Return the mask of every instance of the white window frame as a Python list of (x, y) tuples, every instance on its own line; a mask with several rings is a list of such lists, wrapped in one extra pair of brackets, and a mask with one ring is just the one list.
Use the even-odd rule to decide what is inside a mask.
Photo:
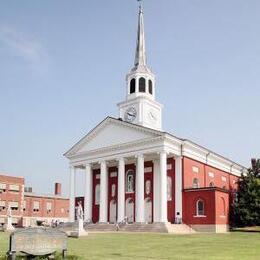
[(100, 205), (100, 184), (96, 184), (95, 189), (95, 205)]
[[(192, 184), (192, 188), (198, 188), (199, 188), (200, 184), (199, 186), (199, 179), (197, 178), (193, 178)], [(194, 181), (197, 180), (196, 187), (195, 186), (195, 185)]]
[[(205, 212), (205, 204), (204, 200), (200, 199), (199, 198), (196, 202), (196, 217), (206, 217)], [(203, 207), (203, 212), (202, 213), (203, 213), (202, 215), (200, 211), (199, 208), (199, 204), (201, 201), (203, 204), (202, 203)]]
[[(134, 188), (134, 170), (131, 169), (127, 171), (126, 174), (126, 187), (125, 185), (126, 193), (130, 194), (128, 193), (134, 193), (135, 189)], [(129, 186), (128, 184), (129, 180), (128, 177), (131, 176), (132, 176), (132, 187), (131, 191), (129, 188), (128, 190)]]

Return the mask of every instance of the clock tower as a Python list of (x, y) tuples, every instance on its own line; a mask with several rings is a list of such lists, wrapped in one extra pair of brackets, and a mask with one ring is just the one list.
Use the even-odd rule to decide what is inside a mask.
[(141, 3), (139, 9), (138, 29), (137, 36), (137, 40), (135, 56), (135, 61), (134, 66), (126, 76), (126, 100), (118, 104), (119, 110), (119, 117), (128, 122), (140, 125), (158, 130), (162, 130), (162, 124), (161, 120), (162, 114), (162, 105), (155, 100), (155, 76), (152, 72), (148, 67), (146, 63), (146, 54), (145, 43), (144, 24), (143, 9)]

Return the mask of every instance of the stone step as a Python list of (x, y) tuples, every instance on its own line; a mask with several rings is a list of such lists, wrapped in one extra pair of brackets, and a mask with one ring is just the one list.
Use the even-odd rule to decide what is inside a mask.
[[(119, 227), (119, 231), (122, 232), (143, 232), (164, 233), (185, 234), (191, 234), (196, 232), (192, 229), (192, 228), (185, 224), (181, 224), (161, 223), (143, 224), (139, 223), (133, 223), (131, 224), (120, 224)], [(114, 224), (99, 223), (93, 224), (94, 223), (88, 224), (84, 223), (84, 228), (86, 231), (93, 232), (114, 232), (118, 231), (116, 225)], [(68, 231), (73, 230), (77, 227), (77, 223), (65, 223), (67, 224), (59, 228), (60, 229), (64, 231)]]
[(168, 233), (185, 234), (189, 234), (196, 233), (196, 231), (194, 230), (189, 226), (185, 224), (174, 224), (166, 223), (166, 226), (168, 230)]

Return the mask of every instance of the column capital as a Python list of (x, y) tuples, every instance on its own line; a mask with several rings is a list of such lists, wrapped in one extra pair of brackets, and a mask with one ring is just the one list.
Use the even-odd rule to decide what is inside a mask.
[(143, 153), (139, 153), (135, 155), (135, 158), (144, 158), (144, 154)]
[(124, 161), (125, 163), (126, 159), (123, 157), (118, 157), (115, 159), (118, 163), (120, 161)]
[(163, 154), (169, 155), (170, 154), (169, 150), (165, 149), (163, 149), (157, 152), (158, 155)]
[(85, 168), (88, 167), (92, 167), (92, 163), (86, 163), (84, 164)]
[(176, 159), (183, 159), (183, 156), (181, 155), (174, 155), (173, 158)]
[(75, 166), (71, 164), (69, 164), (69, 168), (71, 169), (75, 168)]
[(103, 164), (107, 164), (106, 160), (102, 160), (98, 161), (98, 164), (101, 164), (99, 165)]

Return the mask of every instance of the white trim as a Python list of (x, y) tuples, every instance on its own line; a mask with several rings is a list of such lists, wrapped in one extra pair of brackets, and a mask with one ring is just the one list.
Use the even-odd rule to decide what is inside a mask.
[[(119, 157), (132, 157), (138, 153), (148, 154), (160, 152), (163, 149), (167, 149), (167, 151), (174, 156), (184, 156), (198, 161), (226, 172), (237, 176), (241, 176), (241, 173), (246, 171), (246, 168), (213, 152), (190, 141), (181, 139), (167, 133), (147, 128), (108, 117), (103, 121), (87, 135), (84, 137), (65, 154), (66, 156), (74, 166), (79, 166), (85, 163), (91, 163), (106, 159), (107, 160), (112, 160)], [(95, 137), (98, 132), (109, 123), (123, 125), (126, 127), (132, 128), (142, 132), (153, 134), (153, 137), (147, 138), (133, 142), (125, 143), (119, 143), (119, 144), (90, 151), (78, 153), (77, 151), (89, 140)]]

